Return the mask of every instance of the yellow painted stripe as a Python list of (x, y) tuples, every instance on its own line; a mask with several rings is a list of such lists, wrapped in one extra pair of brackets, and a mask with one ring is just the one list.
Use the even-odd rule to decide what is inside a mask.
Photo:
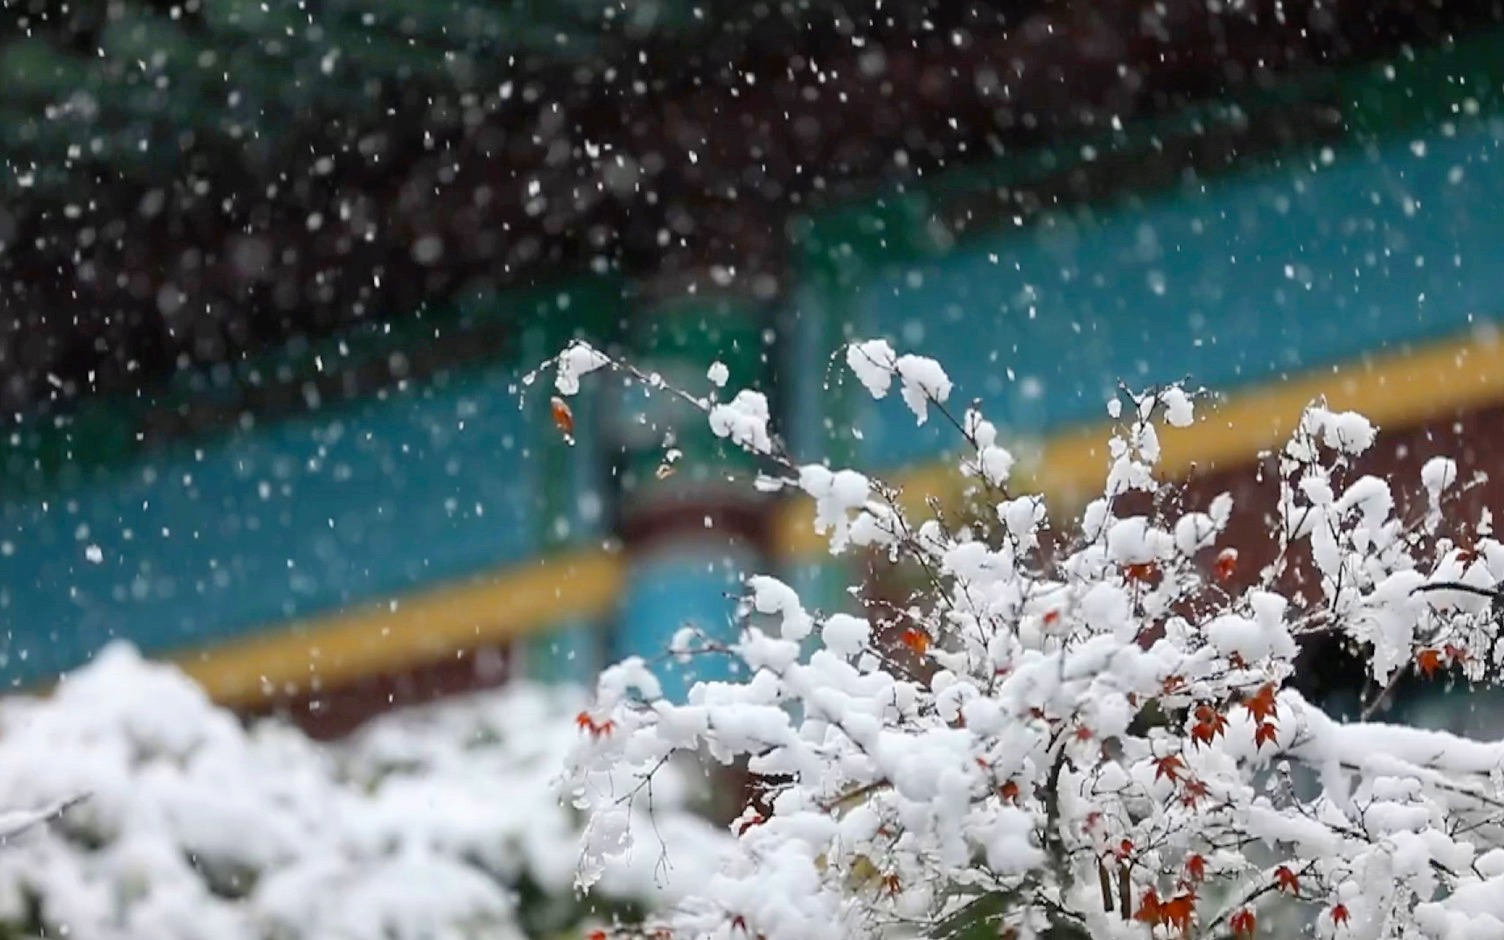
[(593, 551), (557, 557), (492, 576), (436, 588), (388, 602), (291, 625), (283, 625), (179, 657), (179, 665), (205, 687), (213, 699), (229, 704), (254, 704), (270, 695), (337, 686), (365, 676), (397, 670), (486, 645), (517, 639), (570, 616), (592, 616), (607, 612), (619, 593), (619, 566), (615, 556)]
[[(603, 615), (615, 603), (623, 576), (619, 559), (604, 552), (586, 551), (401, 598), (395, 607), (382, 604), (258, 632), (247, 638), (183, 655), (178, 662), (221, 702), (252, 705), (273, 691), (334, 687), (368, 675), (399, 670), (472, 648), (522, 638), (569, 617)], [(1161, 431), (1165, 475), (1180, 476), (1195, 467), (1234, 466), (1283, 443), (1306, 404), (1324, 393), (1333, 408), (1361, 410), (1380, 426), (1399, 427), (1504, 401), (1504, 344), (1490, 338), (1471, 338), (1433, 344), (1238, 392), (1204, 414), (1193, 428)], [(1058, 508), (1071, 506), (1098, 489), (1104, 479), (1110, 423), (1104, 422), (1052, 435), (1031, 452), (1021, 447), (1018, 490), (1044, 494)], [(779, 507), (775, 545), (784, 557), (813, 558), (825, 553), (825, 540), (814, 533), (812, 509), (803, 499)], [(918, 509), (929, 496), (954, 506), (965, 483), (948, 463), (932, 463), (897, 476), (906, 504)]]
[[(1504, 401), (1504, 342), (1490, 335), (1428, 344), (1409, 351), (1385, 354), (1234, 393), (1212, 408), (1202, 410), (1201, 420), (1188, 429), (1161, 429), (1162, 465), (1166, 477), (1181, 477), (1196, 467), (1236, 466), (1284, 443), (1306, 405), (1323, 394), (1333, 409), (1359, 410), (1379, 426), (1402, 427)], [(1100, 491), (1107, 468), (1106, 446), (1113, 426), (1108, 421), (1072, 429), (1047, 438), (1032, 454), (1024, 447), (1016, 477), (1018, 491), (1042, 494), (1058, 508), (1070, 507)], [(894, 482), (902, 488), (905, 508), (918, 509), (931, 497), (954, 507), (967, 483), (950, 464), (934, 462), (899, 475)], [(782, 507), (775, 541), (782, 553), (797, 557), (815, 556), (825, 551), (826, 541), (813, 530), (813, 510), (803, 501)]]

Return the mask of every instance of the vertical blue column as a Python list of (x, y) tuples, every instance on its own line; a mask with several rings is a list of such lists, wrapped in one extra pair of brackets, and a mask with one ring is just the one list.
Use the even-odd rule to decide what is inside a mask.
[[(668, 395), (631, 386), (618, 390), (614, 412), (626, 573), (620, 620), (613, 644), (614, 655), (640, 655), (654, 663), (668, 697), (682, 701), (697, 680), (735, 679), (733, 660), (723, 655), (697, 656), (682, 664), (666, 656), (674, 635), (691, 625), (713, 640), (726, 642), (737, 636), (736, 609), (744, 575), (766, 570), (767, 506), (751, 485), (760, 462), (714, 436), (703, 414)], [(718, 394), (724, 401), (741, 388), (762, 389), (776, 407), (767, 379), (766, 305), (735, 295), (708, 296), (698, 293), (656, 300), (637, 312), (628, 334), (632, 357), (646, 371), (662, 375), (669, 383), (699, 395), (713, 388), (705, 374), (713, 361), (726, 364), (731, 378)], [(670, 449), (683, 454), (676, 462), (665, 463)]]
[[(545, 556), (571, 550), (598, 550), (609, 528), (610, 510), (602, 433), (601, 406), (608, 393), (610, 378), (603, 373), (584, 382), (579, 393), (568, 400), (574, 422), (573, 445), (568, 443), (552, 417), (552, 382), (546, 378), (523, 390), (532, 434), (529, 458), (540, 463), (538, 542)], [(524, 373), (551, 356), (576, 336), (603, 346), (620, 314), (619, 290), (614, 283), (598, 291), (563, 292), (534, 312), (534, 321), (524, 333)], [(527, 678), (550, 683), (590, 684), (602, 666), (607, 644), (604, 624), (597, 618), (575, 616), (561, 619), (547, 630), (518, 644), (519, 673)]]
[[(805, 236), (800, 246), (805, 256), (797, 289), (780, 316), (778, 357), (784, 392), (783, 422), (794, 458), (802, 463), (828, 463), (834, 468), (854, 467), (857, 456), (857, 438), (851, 433), (859, 409), (841, 347), (850, 338), (866, 338), (856, 312), (860, 282), (847, 269), (853, 265), (843, 254)], [(849, 560), (822, 553), (798, 558), (782, 550), (778, 556), (778, 575), (796, 590), (806, 608), (823, 612), (851, 611), (853, 600), (847, 592), (853, 571)], [(800, 518), (812, 518), (808, 500), (795, 494)]]
[(741, 593), (744, 574), (758, 571), (763, 561), (760, 551), (742, 541), (712, 534), (697, 539), (686, 533), (656, 544), (639, 546), (628, 558), (617, 656), (640, 655), (651, 661), (667, 698), (682, 703), (696, 681), (732, 680), (738, 677), (737, 663), (726, 655), (707, 653), (681, 659), (664, 656), (676, 632), (685, 627), (694, 627), (707, 637), (723, 642), (733, 640), (739, 628), (735, 620), (735, 598)]

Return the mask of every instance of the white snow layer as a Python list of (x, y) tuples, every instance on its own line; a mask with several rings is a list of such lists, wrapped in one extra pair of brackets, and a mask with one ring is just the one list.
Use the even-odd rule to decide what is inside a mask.
[[(581, 692), (518, 685), (383, 718), (347, 743), (323, 747), (281, 723), (263, 722), (249, 728), (211, 703), (193, 682), (171, 667), (146, 662), (131, 648), (115, 644), (61, 683), (52, 697), (0, 699), (0, 806), (16, 808), (17, 825), (0, 851), (0, 933), (9, 927), (94, 940), (264, 940), (436, 940), (523, 938), (515, 887), (526, 878), (556, 903), (570, 906), (582, 839), (574, 813), (559, 804), (553, 782), (578, 734), (574, 718), (586, 702)], [(656, 818), (635, 823), (662, 836), (674, 865), (666, 870), (649, 848), (604, 870), (599, 893), (653, 904), (681, 896), (700, 874), (715, 870), (723, 836), (683, 809), (690, 793), (682, 778), (655, 780)], [(87, 798), (57, 815), (58, 803), (86, 793)], [(35, 899), (42, 923), (28, 923), (29, 900)]]

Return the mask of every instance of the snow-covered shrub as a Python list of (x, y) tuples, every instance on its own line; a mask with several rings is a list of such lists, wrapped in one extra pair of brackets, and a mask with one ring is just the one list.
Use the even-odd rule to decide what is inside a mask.
[(174, 668), (147, 662), (127, 646), (112, 646), (46, 697), (0, 699), (0, 805), (34, 808), (82, 792), (90, 795), (58, 818), (0, 848), (0, 936), (138, 940), (433, 940), (545, 936), (574, 924), (662, 903), (687, 886), (686, 874), (709, 867), (724, 837), (689, 813), (690, 793), (673, 774), (654, 791), (676, 809), (656, 822), (668, 849), (690, 867), (665, 873), (654, 845), (607, 872), (600, 910), (594, 914), (577, 903), (571, 886), (580, 850), (580, 819), (557, 802), (551, 783), (576, 735), (582, 693), (518, 685), (379, 719), (349, 743), (322, 746), (284, 723), (265, 721), (246, 727)]
[[(948, 421), (963, 452), (958, 470), (991, 509), (983, 519), (960, 524), (936, 507), (920, 516), (896, 489), (855, 470), (800, 465), (781, 451), (745, 392), (726, 401), (669, 390), (701, 408), (718, 434), (767, 458), (763, 489), (782, 486), (808, 494), (833, 550), (883, 553), (919, 572), (919, 587), (890, 618), (884, 610), (806, 611), (793, 589), (771, 577), (748, 578), (748, 617), (734, 644), (676, 639), (677, 655), (733, 655), (745, 665), (745, 681), (700, 683), (683, 704), (664, 700), (648, 663), (630, 658), (603, 673), (590, 719), (610, 732), (580, 738), (563, 782), (567, 796), (590, 812), (589, 853), (579, 879), (587, 888), (625, 847), (623, 815), (654, 800), (642, 782), (679, 752), (748, 762), (768, 790), (732, 827), (737, 846), (715, 877), (645, 930), (651, 937), (798, 940), (858, 937), (1246, 938), (1256, 936), (1475, 939), (1504, 937), (1504, 746), (1368, 720), (1402, 675), (1448, 671), (1474, 682), (1490, 678), (1499, 628), (1491, 592), (1504, 575), (1504, 551), (1484, 520), (1447, 520), (1456, 465), (1433, 460), (1420, 476), (1429, 504), (1403, 519), (1388, 482), (1353, 469), (1377, 432), (1363, 417), (1311, 404), (1277, 459), (1266, 568), (1240, 571), (1238, 546), (1226, 543), (1231, 497), (1185, 506), (1185, 490), (1156, 478), (1161, 422), (1194, 429), (1193, 395), (1176, 386), (1109, 402), (1116, 429), (1103, 452), (1104, 490), (1074, 520), (1051, 522), (1044, 498), (1012, 487), (1013, 460), (993, 424), (976, 410), (950, 411), (951, 384), (938, 364), (875, 341), (849, 345), (845, 360), (869, 393), (882, 399), (895, 383), (916, 419)], [(1302, 640), (1336, 636), (1364, 657), (1371, 682), (1361, 721), (1337, 722), (1289, 685)], [(570, 355), (652, 382), (630, 365), (576, 351)], [(1293, 906), (1303, 925), (1270, 929)], [(902, 630), (894, 644), (881, 634), (883, 618)]]

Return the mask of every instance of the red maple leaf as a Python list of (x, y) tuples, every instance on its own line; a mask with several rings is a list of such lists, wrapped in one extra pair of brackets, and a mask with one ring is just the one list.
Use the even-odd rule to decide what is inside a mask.
[(1275, 723), (1270, 722), (1259, 724), (1255, 730), (1254, 738), (1257, 749), (1261, 749), (1264, 743), (1276, 744), (1277, 734), (1277, 729)]
[(575, 723), (580, 730), (587, 731), (594, 738), (613, 733), (615, 726), (614, 721), (608, 719), (597, 723), (587, 712), (583, 711), (576, 715)]
[(1186, 859), (1185, 866), (1188, 878), (1193, 882), (1200, 882), (1205, 879), (1206, 865), (1204, 857), (1200, 854), (1192, 854)]
[(1277, 706), (1275, 696), (1275, 687), (1273, 683), (1266, 683), (1255, 693), (1244, 700), (1243, 705), (1252, 715), (1256, 722), (1262, 722), (1269, 718), (1277, 717)]
[(1020, 793), (1019, 785), (1015, 781), (1009, 780), (1002, 785), (999, 789), (999, 794), (1002, 799), (1009, 802), (1015, 802), (1018, 800)]
[(1331, 916), (1334, 924), (1339, 926), (1346, 925), (1350, 918), (1349, 912), (1345, 904), (1337, 903), (1331, 910)]
[(586, 936), (586, 940), (608, 940), (608, 935), (606, 931), (601, 929), (593, 929)]
[(1194, 916), (1196, 897), (1193, 893), (1187, 893), (1175, 897), (1161, 904), (1159, 908), (1161, 922), (1173, 928), (1177, 928), (1183, 936), (1189, 937), (1191, 924)]
[(1052, 609), (1044, 614), (1042, 618), (1042, 622), (1045, 627), (1049, 627), (1053, 626), (1059, 622), (1061, 618), (1061, 612), (1057, 609)]
[(1247, 908), (1243, 908), (1232, 915), (1228, 922), (1236, 940), (1252, 940), (1256, 932), (1256, 918), (1253, 912)]
[(1194, 808), (1200, 800), (1206, 798), (1209, 794), (1208, 788), (1204, 782), (1198, 779), (1190, 778), (1185, 781), (1181, 800), (1183, 805)]
[(1415, 661), (1418, 669), (1424, 677), (1431, 678), (1441, 665), (1441, 653), (1434, 649), (1427, 648), (1421, 650), (1416, 654)]
[(1172, 754), (1155, 760), (1156, 770), (1155, 781), (1168, 777), (1172, 784), (1178, 782), (1180, 773), (1184, 770), (1184, 764), (1181, 758), (1177, 755)]
[(1299, 892), (1299, 884), (1298, 877), (1286, 865), (1279, 865), (1274, 872), (1274, 881), (1279, 891), (1296, 896)]
[(929, 635), (920, 629), (911, 627), (904, 630), (900, 638), (902, 644), (921, 657), (926, 654), (931, 644), (931, 639)]
[(1151, 888), (1144, 893), (1137, 912), (1133, 915), (1135, 919), (1153, 926), (1163, 922), (1162, 906), (1156, 891)]
[(1456, 663), (1462, 663), (1468, 661), (1469, 654), (1466, 648), (1448, 643), (1443, 646), (1443, 652), (1449, 662)]
[(1218, 583), (1227, 583), (1235, 574), (1239, 555), (1237, 550), (1233, 548), (1224, 548), (1218, 555), (1213, 566), (1214, 577)]
[(1084, 725), (1081, 725), (1076, 728), (1074, 735), (1077, 741), (1089, 741), (1092, 737), (1092, 733), (1090, 729)]
[(737, 836), (742, 835), (751, 828), (758, 826), (766, 822), (766, 817), (760, 813), (754, 811), (750, 816), (740, 822), (737, 829)]
[(567, 438), (572, 437), (575, 426), (574, 418), (571, 408), (565, 400), (559, 397), (552, 397), (551, 402), (551, 413), (553, 421), (562, 434)]
[(1158, 572), (1158, 566), (1153, 562), (1128, 564), (1123, 566), (1123, 575), (1126, 581), (1141, 583), (1148, 583)]
[(1120, 843), (1114, 851), (1116, 855), (1119, 859), (1126, 859), (1132, 854), (1134, 847), (1131, 841), (1125, 838)]
[(1203, 704), (1196, 707), (1194, 713), (1195, 723), (1192, 728), (1192, 738), (1199, 744), (1211, 744), (1217, 735), (1225, 734), (1227, 718), (1210, 705)]

